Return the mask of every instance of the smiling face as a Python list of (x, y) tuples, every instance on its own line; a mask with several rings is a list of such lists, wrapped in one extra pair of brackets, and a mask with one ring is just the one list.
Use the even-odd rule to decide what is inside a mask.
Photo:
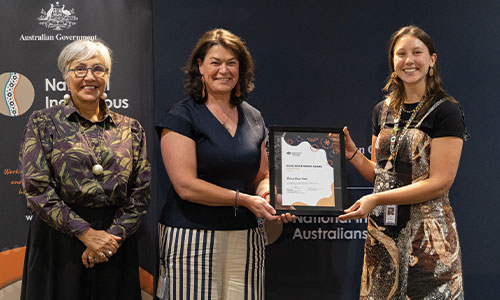
[(426, 78), (430, 67), (433, 67), (436, 61), (437, 57), (436, 53), (430, 54), (426, 45), (419, 39), (410, 35), (404, 35), (395, 43), (393, 51), (393, 62), (394, 70), (402, 81), (406, 87), (414, 87), (425, 88)]
[[(70, 91), (72, 99), (77, 107), (80, 103), (96, 102), (100, 99), (105, 90), (108, 78), (109, 77), (107, 73), (101, 76), (97, 76), (89, 69), (84, 77), (77, 77), (73, 71), (69, 71), (66, 81), (68, 88)], [(98, 65), (105, 67), (104, 61), (100, 55), (98, 55), (86, 60), (75, 60), (70, 64), (69, 69), (88, 68), (92, 68)]]
[(215, 45), (210, 48), (205, 56), (204, 60), (198, 59), (199, 72), (203, 75), (208, 95), (211, 96), (223, 96), (230, 97), (231, 92), (238, 82), (239, 76), (239, 62), (233, 51), (220, 45)]

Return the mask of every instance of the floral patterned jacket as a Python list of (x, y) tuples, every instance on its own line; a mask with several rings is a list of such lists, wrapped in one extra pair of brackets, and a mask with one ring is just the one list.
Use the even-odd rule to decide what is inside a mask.
[[(68, 101), (64, 104), (33, 112), (26, 127), (20, 152), (19, 165), (23, 187), (29, 209), (52, 227), (71, 236), (79, 235), (91, 225), (71, 208), (78, 207), (94, 208), (107, 207), (117, 207), (113, 222), (106, 231), (122, 238), (121, 243), (137, 229), (140, 218), (146, 211), (150, 196), (150, 185), (151, 171), (146, 152), (145, 132), (137, 120), (109, 111), (103, 101), (100, 106), (106, 111), (103, 121), (93, 123), (82, 117), (72, 102)], [(104, 167), (103, 175), (93, 175), (92, 168), (98, 162)]]

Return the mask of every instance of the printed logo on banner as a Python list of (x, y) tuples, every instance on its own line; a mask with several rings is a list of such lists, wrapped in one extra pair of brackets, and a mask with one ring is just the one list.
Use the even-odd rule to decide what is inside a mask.
[(33, 85), (27, 77), (17, 72), (8, 72), (0, 75), (0, 86), (3, 87), (0, 98), (1, 103), (0, 106), (0, 113), (7, 116), (16, 117), (21, 115), (28, 111), (33, 103), (35, 94)]
[(76, 21), (79, 18), (75, 16), (74, 9), (69, 10), (65, 8), (65, 4), (61, 4), (56, 1), (55, 5), (51, 2), (50, 7), (46, 12), (42, 7), (41, 15), (36, 19), (40, 21), (39, 24), (53, 30), (60, 31), (70, 28), (72, 25), (76, 25)]
[[(41, 14), (37, 17), (32, 17), (32, 23), (36, 22), (44, 27), (45, 32), (39, 33), (24, 32), (19, 35), (19, 42), (32, 42), (36, 43), (40, 42), (44, 43), (49, 42), (68, 42), (79, 40), (89, 40), (93, 41), (99, 38), (96, 34), (66, 34), (64, 30), (71, 28), (70, 32), (72, 31), (81, 32), (77, 25), (77, 21), (81, 21), (81, 16), (77, 17), (74, 8), (70, 7), (62, 1), (55, 1), (44, 5), (41, 9)], [(10, 116), (17, 116), (29, 109), (33, 101), (34, 95), (25, 109), (20, 103), (25, 98), (16, 96), (15, 100), (4, 96), (4, 102), (0, 102), (0, 113)], [(66, 83), (55, 78), (45, 78), (45, 91), (47, 92), (67, 92)], [(105, 100), (109, 108), (114, 109), (129, 109), (129, 99), (120, 97), (118, 98), (109, 98)], [(64, 103), (63, 94), (59, 93), (56, 95), (45, 95), (45, 104), (46, 108)], [(6, 73), (6, 78), (2, 78), (3, 83), (10, 78), (10, 73)], [(34, 7), (32, 11), (38, 11), (39, 7)], [(22, 85), (23, 76), (22, 75), (20, 84)], [(109, 84), (107, 89), (109, 92)], [(15, 106), (19, 103), (19, 107)], [(16, 94), (20, 91), (16, 91)]]
[(39, 22), (39, 24), (49, 29), (60, 32), (54, 35), (45, 33), (39, 34), (21, 34), (19, 40), (20, 41), (64, 41), (85, 40), (83, 39), (93, 40), (97, 39), (97, 35), (67, 35), (60, 33), (64, 30), (76, 25), (79, 18), (77, 17), (73, 8), (66, 7), (66, 4), (58, 2), (50, 3), (50, 8), (41, 8), (41, 15), (35, 19)]

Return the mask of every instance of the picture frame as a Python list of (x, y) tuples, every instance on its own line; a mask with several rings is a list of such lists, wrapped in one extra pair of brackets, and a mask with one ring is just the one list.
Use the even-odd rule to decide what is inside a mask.
[(269, 129), (269, 158), (270, 180), (270, 202), (278, 214), (289, 213), (296, 215), (342, 215), (347, 204), (345, 145), (343, 129), (332, 127), (300, 127), (271, 125)]

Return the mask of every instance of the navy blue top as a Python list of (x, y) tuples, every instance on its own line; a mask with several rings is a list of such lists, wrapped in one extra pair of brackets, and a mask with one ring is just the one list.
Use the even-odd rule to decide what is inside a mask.
[[(261, 145), (266, 135), (265, 125), (260, 112), (244, 101), (237, 106), (238, 112), (238, 125), (234, 138), (209, 110), (206, 105), (188, 98), (173, 105), (156, 127), (159, 134), (166, 128), (181, 134), (195, 141), (198, 178), (222, 187), (253, 195), (255, 194), (253, 182), (259, 170), (261, 158)], [(160, 223), (170, 226), (202, 229), (233, 230), (253, 228), (257, 226), (256, 216), (245, 207), (239, 207), (236, 217), (233, 206), (223, 206), (213, 207), (182, 200), (171, 185), (169, 185), (166, 201), (160, 219)]]

